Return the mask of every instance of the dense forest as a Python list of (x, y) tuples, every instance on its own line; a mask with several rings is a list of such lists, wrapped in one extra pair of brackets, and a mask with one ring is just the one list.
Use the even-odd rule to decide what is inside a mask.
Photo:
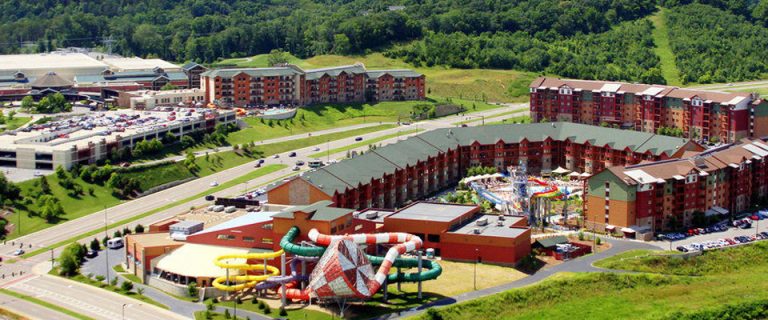
[(657, 13), (657, 6), (666, 7), (670, 41), (681, 76), (685, 82), (734, 81), (757, 78), (766, 71), (766, 54), (760, 40), (768, 39), (768, 0), (388, 0), (90, 0), (0, 0), (0, 53), (36, 52), (71, 46), (104, 48), (106, 38), (113, 39), (112, 50), (123, 55), (156, 56), (175, 61), (213, 62), (223, 58), (249, 56), (280, 48), (302, 58), (325, 54), (362, 54), (378, 50), (418, 65), (443, 65), (460, 68), (486, 68), (517, 69), (580, 78), (637, 81), (663, 83), (648, 16)]

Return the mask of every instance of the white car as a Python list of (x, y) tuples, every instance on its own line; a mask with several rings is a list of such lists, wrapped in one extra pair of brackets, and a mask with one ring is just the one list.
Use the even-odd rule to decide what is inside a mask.
[(15, 256), (20, 256), (24, 254), (26, 252), (22, 249), (19, 249), (15, 250), (12, 254)]
[(211, 188), (212, 187), (215, 187), (219, 185), (217, 181), (214, 181), (210, 183)]
[(298, 171), (302, 169), (298, 166), (294, 166), (292, 170), (294, 171)]

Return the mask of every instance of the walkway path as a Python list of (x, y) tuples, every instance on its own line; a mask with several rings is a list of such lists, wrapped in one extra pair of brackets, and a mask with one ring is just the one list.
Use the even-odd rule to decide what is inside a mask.
[(528, 277), (513, 282), (490, 288), (465, 293), (455, 296), (446, 298), (397, 314), (391, 314), (378, 317), (373, 319), (394, 319), (410, 317), (420, 314), (430, 307), (446, 306), (479, 298), (488, 296), (512, 289), (535, 284), (560, 272), (625, 272), (620, 270), (611, 270), (598, 268), (593, 266), (594, 262), (626, 251), (638, 249), (658, 249), (658, 247), (641, 242), (635, 241), (611, 239), (606, 241), (610, 243), (612, 247), (607, 250), (594, 254), (574, 259), (552, 267), (543, 269)]

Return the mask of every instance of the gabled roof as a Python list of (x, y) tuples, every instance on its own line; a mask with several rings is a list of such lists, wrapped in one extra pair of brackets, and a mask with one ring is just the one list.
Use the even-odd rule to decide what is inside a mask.
[(182, 68), (184, 70), (190, 70), (196, 67), (201, 67), (205, 68), (203, 66), (193, 61), (191, 62), (189, 62), (183, 65)]
[(658, 97), (666, 97), (682, 99), (689, 99), (698, 95), (701, 99), (721, 104), (734, 105), (745, 99), (750, 99), (750, 93), (746, 92), (725, 92), (706, 90), (687, 89), (672, 86), (628, 83), (609, 81), (586, 80), (551, 78), (553, 77), (539, 77), (532, 81), (529, 88), (558, 88), (564, 85), (574, 88), (588, 91), (599, 92), (605, 91), (612, 92), (621, 92), (635, 94), (652, 95)]
[(368, 77), (373, 78), (378, 78), (386, 74), (388, 74), (396, 78), (409, 77), (421, 77), (423, 74), (416, 72), (412, 70), (402, 69), (396, 70), (371, 70), (367, 71)]
[(206, 234), (209, 233), (229, 229), (247, 226), (265, 222), (272, 220), (272, 216), (278, 213), (274, 212), (249, 212), (247, 214), (216, 225), (193, 234), (194, 235)]
[(48, 72), (48, 73), (32, 82), (30, 86), (37, 88), (49, 88), (68, 87), (74, 84), (70, 81), (65, 79), (59, 76), (54, 72)]
[(272, 67), (268, 68), (244, 68), (220, 69), (210, 70), (202, 73), (201, 75), (211, 77), (216, 77), (218, 76), (227, 78), (232, 77), (240, 73), (244, 73), (252, 77), (284, 76), (292, 76), (300, 74), (300, 72), (293, 68), (289, 67)]
[(685, 139), (633, 131), (591, 126), (582, 124), (557, 122), (553, 123), (515, 124), (436, 129), (367, 152), (360, 156), (335, 163), (304, 174), (301, 178), (311, 183), (329, 195), (370, 183), (372, 179), (379, 179), (385, 174), (391, 174), (400, 169), (415, 165), (448, 150), (454, 150), (461, 146), (467, 146), (475, 142), (487, 145), (494, 144), (501, 140), (507, 143), (518, 143), (524, 139), (530, 142), (540, 142), (550, 138), (561, 141), (569, 140), (578, 143), (588, 142), (593, 145), (601, 146), (608, 145), (615, 149), (621, 150), (628, 149), (641, 153), (649, 152), (655, 155), (667, 154), (672, 155), (687, 143)]
[(355, 65), (340, 66), (327, 68), (306, 70), (306, 80), (314, 80), (318, 79), (327, 74), (328, 76), (335, 77), (339, 75), (343, 72), (350, 74), (360, 74), (365, 73), (365, 67), (361, 64), (353, 64)]
[(352, 213), (352, 209), (330, 207), (333, 203), (333, 202), (326, 200), (314, 203), (310, 205), (293, 207), (285, 210), (272, 216), (272, 218), (281, 218), (294, 219), (294, 212), (302, 212), (309, 213), (310, 215), (309, 219), (316, 221), (333, 221), (345, 215)]

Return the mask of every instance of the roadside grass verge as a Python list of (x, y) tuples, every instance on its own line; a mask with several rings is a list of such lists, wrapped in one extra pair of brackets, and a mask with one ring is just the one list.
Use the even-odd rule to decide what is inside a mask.
[(59, 275), (59, 271), (57, 267), (48, 272), (48, 274), (54, 276), (69, 280), (75, 281), (87, 285), (101, 289), (108, 290), (121, 295), (149, 304), (168, 310), (171, 309), (167, 306), (160, 303), (151, 298), (133, 291), (124, 291), (118, 286), (114, 286), (109, 283), (110, 279), (106, 279), (103, 281), (99, 281), (80, 274), (70, 277)]
[[(276, 164), (268, 165), (248, 173), (242, 176), (227, 182), (223, 183), (216, 187), (210, 188), (193, 196), (170, 203), (163, 206), (146, 212), (111, 224), (106, 227), (112, 229), (146, 217), (161, 211), (169, 209), (182, 204), (215, 192), (226, 189), (249, 180), (257, 178), (261, 176), (269, 174), (287, 167), (286, 165)], [(42, 253), (46, 252), (52, 248), (57, 248), (64, 245), (90, 237), (103, 231), (103, 228), (98, 228), (79, 235), (33, 251), (23, 255), (24, 258), (29, 258)]]
[[(298, 308), (290, 306), (285, 309), (287, 314), (286, 316), (279, 316), (279, 308), (270, 308), (270, 313), (266, 314), (264, 310), (259, 308), (257, 304), (253, 303), (252, 300), (243, 300), (242, 303), (237, 305), (237, 309), (249, 311), (272, 317), (279, 317), (286, 318), (290, 320), (321, 320), (328, 319), (332, 317), (330, 314), (315, 310), (310, 310), (303, 308)], [(213, 305), (219, 307), (226, 307), (232, 309), (235, 302), (231, 301), (220, 301), (216, 302), (213, 302)], [(259, 298), (259, 300), (265, 300), (267, 299)]]
[(64, 308), (58, 306), (34, 297), (19, 293), (6, 289), (0, 288), (0, 293), (4, 294), (33, 303), (52, 310), (59, 312), (78, 319), (85, 320), (92, 320), (94, 319), (86, 316)]
[(331, 149), (330, 151), (320, 152), (309, 155), (309, 157), (314, 158), (321, 158), (329, 154), (333, 154), (365, 146), (374, 144), (378, 142), (401, 136), (404, 136), (413, 133), (423, 131), (422, 129), (408, 129), (397, 133), (386, 135), (352, 144), (342, 147)]
[(522, 116), (518, 116), (500, 120), (497, 121), (487, 122), (486, 125), (509, 124), (516, 123), (531, 123), (532, 120), (530, 116), (526, 115)]
[(7, 130), (14, 130), (22, 126), (31, 120), (31, 117), (15, 117), (9, 121), (6, 116), (6, 118), (5, 127), (1, 128), (0, 127), (0, 132), (3, 132)]
[[(492, 115), (493, 116), (487, 116), (486, 119), (491, 118), (495, 118), (504, 116), (509, 115), (517, 114), (529, 110), (526, 108), (515, 108), (517, 109), (513, 109), (510, 111), (504, 112)], [(475, 122), (479, 122), (484, 121), (482, 117), (473, 116), (469, 119), (451, 123), (453, 125), (458, 125), (471, 123)]]

